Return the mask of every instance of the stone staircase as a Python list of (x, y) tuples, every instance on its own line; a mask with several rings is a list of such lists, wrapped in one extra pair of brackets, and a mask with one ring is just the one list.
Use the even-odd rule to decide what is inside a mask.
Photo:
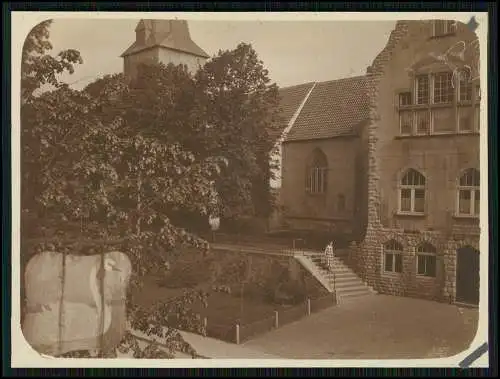
[(295, 257), (305, 269), (309, 271), (329, 292), (335, 292), (338, 303), (342, 303), (350, 299), (354, 299), (374, 294), (375, 292), (360, 279), (339, 257), (335, 256), (333, 263), (333, 270), (331, 273), (326, 266), (324, 254), (312, 252), (305, 252)]

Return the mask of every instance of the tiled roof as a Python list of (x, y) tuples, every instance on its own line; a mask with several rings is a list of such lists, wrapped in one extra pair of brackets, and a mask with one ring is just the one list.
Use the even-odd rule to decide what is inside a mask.
[(369, 113), (368, 99), (366, 91), (365, 75), (331, 81), (317, 83), (291, 129), (286, 136), (285, 141), (293, 141), (328, 138), (345, 135), (353, 134), (355, 127), (368, 118)]
[(313, 82), (308, 83), (281, 88), (279, 89), (280, 103), (280, 107), (281, 125), (277, 128), (271, 133), (271, 138), (276, 139), (280, 136), (287, 127), (290, 121), (302, 103), (308, 93), (314, 84)]
[(136, 40), (121, 56), (123, 57), (140, 52), (140, 51), (154, 47), (163, 47), (188, 53), (209, 59), (209, 55), (202, 49), (191, 39), (187, 23), (185, 20), (141, 20), (136, 29), (144, 28), (151, 31), (145, 43), (140, 43)]

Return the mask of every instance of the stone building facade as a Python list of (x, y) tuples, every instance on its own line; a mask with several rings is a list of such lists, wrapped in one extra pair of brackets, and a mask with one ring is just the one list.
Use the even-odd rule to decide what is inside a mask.
[(175, 65), (185, 64), (190, 72), (195, 72), (198, 68), (204, 64), (209, 57), (207, 53), (196, 44), (191, 38), (186, 20), (151, 20), (145, 19), (140, 20), (135, 30), (136, 34), (136, 39), (132, 44), (121, 56), (124, 61), (124, 73), (127, 78), (132, 79), (137, 73), (137, 68), (139, 64), (148, 63), (163, 63), (167, 66), (170, 62)]
[(479, 199), (480, 195), (479, 162), (479, 46), (476, 35), (464, 24), (452, 21), (435, 20), (431, 21), (398, 21), (382, 53), (375, 58), (367, 76), (367, 89), (369, 101), (368, 144), (368, 223), (364, 241), (357, 246), (354, 256), (356, 268), (365, 281), (379, 292), (388, 294), (421, 297), (441, 301), (479, 303)]
[(281, 178), (282, 182), (281, 197), (285, 226), (288, 230), (319, 232), (332, 237), (341, 235), (348, 239), (359, 238), (364, 233), (367, 217), (367, 155), (368, 137), (367, 133), (368, 107), (365, 84), (365, 75), (323, 82), (315, 83), (293, 121), (282, 145), (283, 160)]

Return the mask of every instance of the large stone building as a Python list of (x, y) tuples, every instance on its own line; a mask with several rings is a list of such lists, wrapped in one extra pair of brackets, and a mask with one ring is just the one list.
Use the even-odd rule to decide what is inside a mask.
[(144, 19), (140, 20), (135, 30), (136, 34), (136, 39), (132, 44), (121, 56), (124, 60), (124, 73), (127, 78), (132, 78), (136, 75), (137, 67), (140, 64), (149, 62), (179, 65), (180, 64), (186, 65), (189, 71), (194, 72), (209, 58), (208, 54), (197, 45), (191, 38), (188, 26), (187, 21), (183, 20), (152, 20)]
[(422, 297), (453, 302), (479, 303), (479, 206), (480, 202), (479, 119), (480, 90), (479, 83), (479, 46), (476, 35), (465, 24), (449, 21), (402, 21), (397, 23), (385, 48), (374, 60), (367, 76), (367, 90), (370, 103), (368, 133), (369, 170), (368, 183), (368, 223), (365, 240), (357, 249), (357, 268), (368, 284), (383, 293)]
[[(271, 223), (275, 229), (324, 231), (333, 236), (341, 234), (359, 242), (353, 251), (354, 267), (367, 283), (382, 293), (421, 297), (443, 301), (477, 303), (479, 280), (479, 211), (480, 189), (479, 160), (479, 107), (480, 99), (478, 65), (479, 57), (477, 37), (465, 24), (448, 21), (399, 21), (386, 46), (369, 67), (366, 75), (318, 83), (309, 83), (280, 89), (283, 124), (274, 138), (276, 150), (272, 158), (277, 164), (275, 179), (269, 183), (279, 198), (280, 211), (273, 215)], [(193, 71), (207, 59), (208, 55), (192, 41), (185, 21), (159, 20), (141, 20), (136, 30), (136, 40), (123, 55), (125, 75), (132, 77), (139, 62), (151, 61), (186, 65)]]
[(334, 235), (342, 234), (354, 238), (363, 234), (367, 218), (367, 141), (368, 99), (366, 95), (365, 76), (354, 77), (287, 88), (282, 90), (282, 97), (290, 99), (288, 105), (293, 105), (294, 112), (290, 107), (284, 107), (283, 113), (288, 123), (286, 135), (282, 137), (281, 202), (283, 209), (283, 223), (288, 230), (324, 232)]

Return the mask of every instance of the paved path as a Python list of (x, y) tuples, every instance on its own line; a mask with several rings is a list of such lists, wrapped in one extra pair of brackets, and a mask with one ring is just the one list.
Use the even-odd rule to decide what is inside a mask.
[(260, 350), (245, 346), (229, 343), (215, 339), (201, 336), (196, 334), (185, 332), (181, 332), (185, 341), (195, 348), (196, 352), (200, 355), (207, 358), (224, 359), (282, 359), (282, 358), (272, 354), (263, 352)]
[[(196, 351), (199, 356), (208, 359), (280, 359), (280, 357), (241, 345), (234, 344), (188, 332), (180, 331), (180, 333), (185, 341), (189, 343)], [(160, 349), (163, 342), (161, 338), (148, 336), (144, 333), (134, 329), (131, 333), (140, 338), (140, 345), (143, 349), (149, 341), (155, 340), (160, 343)], [(191, 359), (191, 356), (180, 352), (178, 352), (175, 358)], [(127, 354), (119, 354), (119, 357), (132, 357), (130, 352)]]
[(478, 310), (462, 308), (452, 305), (423, 300), (383, 295), (373, 295), (366, 298), (353, 300), (341, 305), (330, 308), (246, 342), (243, 346), (285, 358), (302, 359), (390, 359), (430, 358), (452, 356), (468, 348), (476, 333)]

